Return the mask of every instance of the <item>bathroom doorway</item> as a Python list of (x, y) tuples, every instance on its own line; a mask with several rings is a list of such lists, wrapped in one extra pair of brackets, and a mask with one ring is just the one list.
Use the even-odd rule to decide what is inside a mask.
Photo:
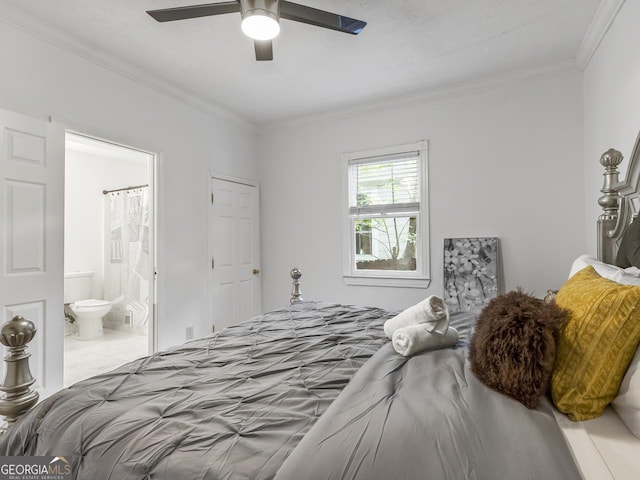
[(107, 372), (125, 363), (154, 351), (155, 287), (155, 197), (154, 193), (155, 155), (150, 153), (72, 132), (66, 132), (65, 145), (65, 199), (64, 248), (65, 296), (64, 386), (68, 386), (91, 376)]

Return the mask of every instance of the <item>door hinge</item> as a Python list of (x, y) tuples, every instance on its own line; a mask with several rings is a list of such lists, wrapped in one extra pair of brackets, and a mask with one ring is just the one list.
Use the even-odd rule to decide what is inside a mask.
[(214, 202), (214, 194), (212, 191), (211, 196), (211, 204), (215, 203)]
[(214, 269), (215, 265), (213, 256), (211, 259), (211, 269)]

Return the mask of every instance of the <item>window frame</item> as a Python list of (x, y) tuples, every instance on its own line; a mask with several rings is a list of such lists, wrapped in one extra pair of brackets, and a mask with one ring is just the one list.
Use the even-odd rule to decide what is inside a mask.
[[(386, 286), (393, 287), (427, 288), (430, 282), (429, 235), (428, 174), (428, 141), (424, 140), (418, 142), (354, 152), (342, 153), (343, 167), (343, 209), (345, 218), (343, 240), (343, 277), (346, 285)], [(357, 270), (355, 255), (355, 222), (357, 217), (351, 213), (349, 183), (350, 165), (355, 162), (375, 161), (375, 157), (388, 157), (405, 154), (418, 151), (418, 160), (419, 210), (417, 214), (416, 245), (416, 271), (390, 270)]]

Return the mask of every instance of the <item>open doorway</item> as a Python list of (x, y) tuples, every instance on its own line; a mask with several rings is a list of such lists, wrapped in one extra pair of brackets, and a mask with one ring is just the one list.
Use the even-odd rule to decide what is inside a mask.
[(155, 156), (150, 153), (100, 140), (76, 133), (67, 132), (65, 142), (65, 170), (64, 301), (65, 305), (64, 386), (68, 386), (91, 376), (111, 370), (127, 362), (148, 354), (154, 350), (155, 261), (154, 208), (154, 186)]

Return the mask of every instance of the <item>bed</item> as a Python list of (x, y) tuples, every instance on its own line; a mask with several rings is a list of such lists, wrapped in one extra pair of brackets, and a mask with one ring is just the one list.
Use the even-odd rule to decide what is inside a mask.
[[(298, 270), (294, 268), (294, 297), (290, 305), (232, 326), (210, 336), (135, 361), (62, 390), (29, 409), (0, 438), (0, 457), (19, 456), (65, 458), (74, 479), (274, 479), (278, 480), (423, 478), (446, 479), (640, 479), (640, 439), (634, 435), (619, 412), (632, 410), (637, 377), (628, 372), (640, 361), (637, 354), (624, 374), (621, 408), (609, 406), (594, 420), (572, 421), (559, 411), (554, 396), (542, 395), (533, 409), (485, 385), (472, 370), (468, 355), (479, 321), (473, 313), (451, 314), (450, 325), (460, 333), (456, 345), (404, 357), (395, 351), (382, 326), (401, 312), (370, 307), (301, 301)], [(627, 268), (615, 267), (613, 256), (625, 250), (635, 203), (636, 188), (621, 197), (624, 187), (617, 179), (618, 158), (608, 151), (605, 161), (604, 213), (599, 222), (600, 259), (577, 258), (588, 265), (571, 272), (574, 279), (587, 270), (617, 286), (634, 276)], [(640, 154), (637, 143), (631, 163), (640, 165)], [(563, 286), (558, 293), (558, 302), (566, 296)]]
[[(517, 472), (546, 472), (545, 478), (580, 478), (547, 403), (533, 415), (522, 415), (521, 406), (485, 388), (465, 367), (465, 345), (474, 319), (470, 314), (453, 316), (451, 323), (462, 333), (460, 347), (407, 358), (396, 354), (382, 329), (383, 322), (394, 314), (380, 309), (315, 302), (300, 302), (228, 328), (218, 334), (129, 363), (120, 368), (79, 383), (45, 400), (16, 423), (0, 441), (0, 456), (65, 456), (77, 478), (147, 479), (226, 479), (315, 478), (302, 474), (316, 472), (323, 478), (389, 478), (407, 459), (398, 453), (417, 459), (426, 459), (421, 431), (440, 439), (431, 449), (449, 476), (436, 475), (432, 478), (458, 478), (458, 464), (464, 455), (468, 478), (493, 478), (505, 468), (495, 462), (496, 456), (512, 457), (511, 445), (526, 438), (531, 444), (520, 451), (518, 462), (509, 462)], [(347, 435), (364, 436), (354, 443), (364, 450), (347, 451), (344, 437), (321, 442), (335, 449), (322, 458), (314, 446), (310, 454), (302, 441), (322, 419), (335, 427), (335, 415), (340, 426), (353, 424)], [(484, 404), (483, 409), (470, 409), (463, 419), (456, 414), (469, 404)], [(405, 422), (422, 419), (431, 424), (420, 431)], [(379, 461), (390, 468), (377, 477), (365, 465), (377, 469)], [(373, 463), (365, 462), (372, 444), (378, 447)], [(319, 466), (331, 467), (333, 474), (325, 477)], [(327, 433), (315, 428), (310, 440)], [(456, 403), (442, 402), (453, 394)], [(430, 420), (421, 412), (431, 411)], [(410, 461), (415, 468), (427, 468)]]

